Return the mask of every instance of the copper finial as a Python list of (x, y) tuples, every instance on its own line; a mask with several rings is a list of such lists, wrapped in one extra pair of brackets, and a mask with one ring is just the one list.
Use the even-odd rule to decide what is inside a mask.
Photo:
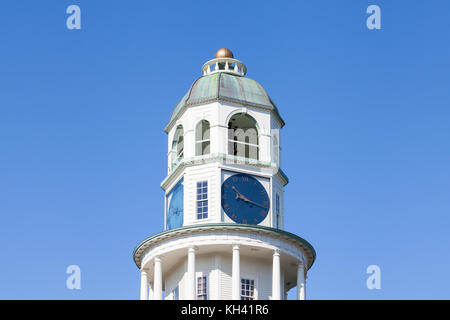
[(218, 50), (215, 55), (214, 58), (234, 58), (233, 54), (230, 49), (224, 48), (222, 48)]

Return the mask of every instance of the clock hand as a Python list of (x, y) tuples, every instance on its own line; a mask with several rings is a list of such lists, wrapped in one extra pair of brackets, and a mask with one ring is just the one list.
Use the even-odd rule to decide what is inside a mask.
[(245, 201), (253, 204), (257, 206), (262, 208), (267, 209), (267, 207), (265, 207), (257, 203), (247, 199), (245, 200), (243, 201)]
[(240, 199), (246, 202), (252, 202), (243, 195), (239, 193), (240, 194), (236, 196), (236, 199)]
[(232, 185), (232, 189), (236, 192), (236, 199), (241, 199), (246, 202), (251, 203), (257, 206), (262, 208), (267, 209), (267, 207), (265, 207), (259, 204), (248, 199), (243, 195), (233, 186)]
[(232, 188), (236, 193), (236, 199), (242, 199), (244, 200), (245, 198), (233, 185)]
[(240, 194), (239, 198), (246, 202), (250, 203), (262, 208), (267, 209), (267, 208), (255, 202), (248, 199), (244, 196)]

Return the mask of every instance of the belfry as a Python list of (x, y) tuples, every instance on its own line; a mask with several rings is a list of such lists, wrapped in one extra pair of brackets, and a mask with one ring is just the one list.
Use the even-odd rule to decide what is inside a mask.
[(165, 128), (168, 138), (168, 173), (161, 186), (165, 193), (164, 231), (149, 237), (141, 242), (134, 250), (133, 258), (141, 273), (141, 300), (179, 299), (188, 300), (249, 300), (286, 299), (288, 290), (297, 287), (297, 299), (304, 300), (306, 296), (306, 276), (315, 259), (315, 250), (307, 241), (296, 235), (284, 230), (284, 215), (289, 213), (284, 211), (284, 188), (289, 181), (280, 164), (281, 155), (280, 130), (285, 124), (276, 105), (259, 83), (246, 77), (247, 70), (245, 65), (235, 58), (229, 49), (223, 48), (218, 50), (214, 58), (203, 65), (201, 77), (194, 81), (189, 90), (175, 107)]

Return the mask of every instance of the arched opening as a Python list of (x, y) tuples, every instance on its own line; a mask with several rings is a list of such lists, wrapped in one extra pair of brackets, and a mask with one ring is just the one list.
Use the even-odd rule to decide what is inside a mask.
[(196, 129), (196, 156), (205, 155), (209, 154), (210, 152), (210, 125), (208, 121), (206, 120), (202, 120), (197, 124)]
[(232, 116), (228, 124), (228, 154), (240, 157), (258, 160), (259, 156), (258, 133), (255, 119), (246, 113), (239, 113)]
[(280, 148), (278, 132), (274, 132), (272, 135), (273, 146), (272, 161), (278, 167), (280, 167)]
[(178, 125), (175, 132), (172, 144), (171, 155), (171, 169), (172, 169), (182, 160), (184, 153), (184, 144), (183, 131), (183, 127), (182, 125)]

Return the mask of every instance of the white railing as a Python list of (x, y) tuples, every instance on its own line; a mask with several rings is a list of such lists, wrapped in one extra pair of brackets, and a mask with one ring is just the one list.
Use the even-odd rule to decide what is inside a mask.
[(206, 75), (218, 72), (225, 72), (243, 76), (245, 75), (247, 71), (246, 67), (243, 63), (238, 60), (231, 58), (215, 58), (205, 63), (202, 68), (202, 75)]

